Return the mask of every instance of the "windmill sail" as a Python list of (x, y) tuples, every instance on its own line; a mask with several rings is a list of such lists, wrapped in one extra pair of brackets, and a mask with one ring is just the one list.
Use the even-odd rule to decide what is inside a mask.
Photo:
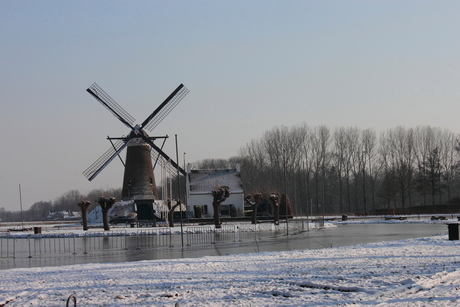
[(176, 90), (172, 92), (160, 106), (142, 123), (141, 128), (145, 128), (151, 131), (166, 117), (189, 92), (189, 90), (182, 84), (176, 88)]
[(114, 143), (112, 147), (111, 147), (98, 159), (83, 172), (83, 174), (90, 182), (119, 154), (127, 145), (129, 141), (125, 142), (125, 140), (119, 140)]
[(95, 83), (94, 83), (86, 90), (109, 110), (112, 114), (130, 128), (134, 128), (133, 127), (135, 120), (130, 114), (126, 111), (113, 99), (101, 88)]

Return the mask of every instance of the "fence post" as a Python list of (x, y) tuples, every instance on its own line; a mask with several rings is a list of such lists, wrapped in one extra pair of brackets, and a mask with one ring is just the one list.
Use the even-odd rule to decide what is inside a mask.
[(28, 240), (29, 254), (28, 258), (32, 258), (31, 251), (30, 236), (27, 237)]
[(83, 238), (84, 242), (84, 250), (83, 254), (85, 254), (86, 256), (87, 252), (87, 235), (85, 232), (84, 236), (84, 240)]
[(136, 235), (136, 250), (140, 250), (139, 245), (139, 239), (140, 233), (139, 235), (139, 230), (137, 230)]

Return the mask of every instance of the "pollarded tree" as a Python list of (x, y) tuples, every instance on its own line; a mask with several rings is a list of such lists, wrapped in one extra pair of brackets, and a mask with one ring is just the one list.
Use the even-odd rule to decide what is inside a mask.
[(91, 204), (91, 202), (87, 200), (82, 200), (84, 201), (81, 201), (77, 204), (80, 208), (81, 211), (82, 221), (83, 230), (86, 231), (88, 230), (87, 214), (87, 210)]
[(102, 196), (101, 196), (97, 202), (98, 202), (102, 210), (103, 223), (103, 227), (105, 231), (109, 231), (110, 230), (108, 218), (108, 212), (116, 202), (115, 198), (111, 197), (112, 198), (106, 198)]
[(252, 224), (257, 224), (257, 210), (259, 206), (262, 202), (263, 198), (262, 193), (257, 193), (253, 195), (247, 195), (245, 199), (245, 202), (251, 206), (252, 212)]
[(217, 189), (212, 191), (213, 201), (214, 216), (215, 228), (221, 228), (220, 213), (220, 207), (221, 203), (227, 199), (230, 195), (229, 188), (227, 187), (221, 187)]
[(274, 223), (275, 225), (279, 225), (279, 215), (280, 203), (279, 205), (280, 196), (278, 192), (274, 192), (276, 193), (271, 193), (269, 197), (269, 200), (272, 206), (273, 210), (274, 219)]

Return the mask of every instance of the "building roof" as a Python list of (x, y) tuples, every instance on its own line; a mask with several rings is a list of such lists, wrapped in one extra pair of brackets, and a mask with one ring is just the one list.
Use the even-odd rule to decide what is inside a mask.
[(191, 195), (196, 194), (207, 194), (220, 187), (224, 186), (229, 188), (230, 193), (243, 193), (243, 189), (240, 174), (239, 169), (221, 169), (219, 170), (192, 170), (188, 173), (190, 186), (189, 185), (189, 190)]

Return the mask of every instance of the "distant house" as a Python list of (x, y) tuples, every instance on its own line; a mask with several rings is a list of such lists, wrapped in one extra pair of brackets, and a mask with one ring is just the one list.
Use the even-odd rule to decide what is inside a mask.
[(212, 191), (224, 186), (229, 188), (230, 195), (221, 205), (220, 215), (223, 217), (230, 217), (243, 216), (244, 212), (244, 199), (243, 188), (240, 173), (240, 165), (237, 163), (236, 168), (232, 169), (200, 170), (192, 170), (188, 164), (186, 177), (187, 187), (187, 210), (193, 213), (195, 217), (200, 217), (209, 218), (214, 216)]
[(50, 211), (48, 216), (47, 217), (48, 220), (77, 220), (81, 219), (81, 213), (77, 211), (64, 210), (62, 211), (58, 211), (52, 212)]

